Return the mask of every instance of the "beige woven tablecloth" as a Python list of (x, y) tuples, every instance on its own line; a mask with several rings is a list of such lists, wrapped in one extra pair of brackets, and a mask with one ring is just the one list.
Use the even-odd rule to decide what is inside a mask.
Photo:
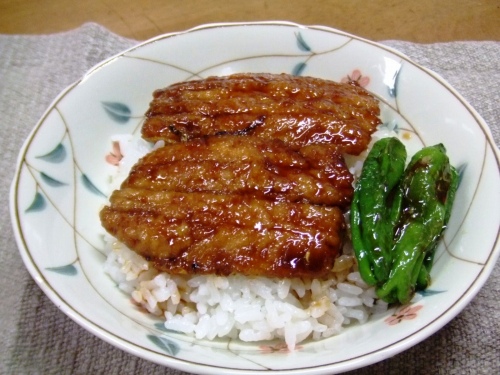
[[(61, 90), (76, 80), (87, 70), (100, 61), (133, 45), (137, 42), (122, 38), (95, 24), (86, 24), (76, 30), (59, 34), (39, 36), (24, 36), (0, 35), (0, 209), (0, 374), (184, 374), (178, 371), (159, 366), (128, 354), (93, 336), (64, 315), (43, 293), (31, 278), (23, 264), (12, 233), (8, 207), (9, 186), (13, 178), (17, 155), (23, 142), (46, 108)], [(468, 306), (444, 328), (426, 340), (401, 354), (369, 367), (351, 373), (354, 374), (500, 374), (500, 266), (497, 264), (485, 286)], [(500, 42), (459, 42), (426, 45), (397, 41), (384, 41), (389, 45), (408, 55), (417, 62), (439, 73), (471, 103), (491, 127), (497, 145), (500, 145)]]

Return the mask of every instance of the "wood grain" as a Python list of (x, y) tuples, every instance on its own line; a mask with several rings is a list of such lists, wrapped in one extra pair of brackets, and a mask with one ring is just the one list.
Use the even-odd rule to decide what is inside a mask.
[(95, 22), (122, 36), (142, 40), (164, 33), (181, 31), (204, 23), (279, 20), (290, 21), (308, 25), (318, 24), (337, 28), (373, 40), (397, 39), (425, 43), (464, 40), (500, 40), (500, 2), (496, 0), (453, 0), (439, 1), (430, 0), (410, 1), (384, 0), (318, 0), (314, 1), (292, 0), (249, 0), (245, 1), (229, 0), (185, 0), (181, 1), (149, 0), (97, 0), (79, 1), (57, 0), (0, 0), (0, 34), (44, 34), (71, 30), (86, 22)]

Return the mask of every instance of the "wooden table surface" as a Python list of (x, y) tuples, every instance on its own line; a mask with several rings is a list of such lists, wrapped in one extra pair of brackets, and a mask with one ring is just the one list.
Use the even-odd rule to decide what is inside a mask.
[(309, 25), (326, 25), (373, 40), (395, 39), (426, 43), (465, 40), (500, 40), (500, 0), (448, 0), (444, 1), (426, 0), (413, 1), (383, 0), (250, 0), (243, 1), (231, 0), (185, 0), (179, 1), (157, 0), (88, 0), (84, 1), (66, 0), (0, 0), (0, 34), (42, 34), (66, 31), (77, 27), (86, 22), (95, 22), (122, 36), (142, 40), (164, 33), (184, 30), (204, 23), (279, 20), (284, 20)]

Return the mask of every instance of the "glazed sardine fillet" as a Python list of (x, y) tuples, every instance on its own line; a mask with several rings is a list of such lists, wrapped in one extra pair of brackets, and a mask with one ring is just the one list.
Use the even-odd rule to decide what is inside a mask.
[(340, 152), (357, 155), (366, 149), (377, 126), (381, 123), (379, 117), (380, 111), (378, 101), (369, 92), (355, 84), (347, 84), (309, 77), (299, 77), (286, 74), (237, 74), (229, 76), (216, 77), (179, 83), (155, 91), (142, 128), (142, 138), (152, 141), (178, 142), (200, 137), (225, 134), (242, 135), (253, 135), (267, 139), (278, 138), (295, 149), (312, 144), (325, 143), (336, 146)]
[(234, 194), (251, 196), (262, 199), (295, 202), (304, 202), (345, 207), (350, 204), (353, 192), (352, 182), (353, 178), (346, 165), (343, 157), (330, 145), (310, 145), (297, 150), (290, 149), (282, 141), (275, 139), (266, 140), (261, 138), (248, 136), (215, 136), (179, 143), (171, 144), (156, 150), (147, 155), (133, 167), (127, 179), (123, 182), (122, 187), (132, 187), (142, 189), (193, 192), (212, 192), (220, 194)]
[(114, 192), (110, 199), (111, 205), (103, 209), (100, 214), (103, 225), (116, 238), (151, 262), (156, 269), (174, 274), (210, 274), (223, 275), (238, 274), (274, 277), (321, 277), (327, 275), (340, 251), (344, 229), (344, 219), (340, 208), (308, 204), (270, 201), (242, 195), (224, 195), (208, 193), (191, 193), (125, 188)]

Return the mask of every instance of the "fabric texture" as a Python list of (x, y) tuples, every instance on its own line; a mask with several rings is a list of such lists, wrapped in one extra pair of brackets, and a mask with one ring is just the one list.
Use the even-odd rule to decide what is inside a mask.
[[(158, 374), (179, 375), (185, 373), (157, 365), (129, 354), (106, 343), (80, 327), (58, 309), (45, 295), (30, 276), (22, 261), (11, 228), (8, 199), (18, 153), (25, 139), (45, 110), (60, 91), (78, 79), (95, 64), (138, 43), (118, 36), (95, 24), (86, 24), (75, 30), (59, 34), (34, 36), (0, 35), (0, 124), (1, 128), (0, 191), (0, 374)], [(349, 374), (500, 374), (500, 267), (498, 263), (482, 290), (458, 316), (431, 337), (398, 355)], [(500, 139), (500, 42), (456, 42), (425, 45), (399, 41), (382, 42), (404, 53), (418, 63), (440, 74), (474, 107), (490, 126), (498, 147)]]

